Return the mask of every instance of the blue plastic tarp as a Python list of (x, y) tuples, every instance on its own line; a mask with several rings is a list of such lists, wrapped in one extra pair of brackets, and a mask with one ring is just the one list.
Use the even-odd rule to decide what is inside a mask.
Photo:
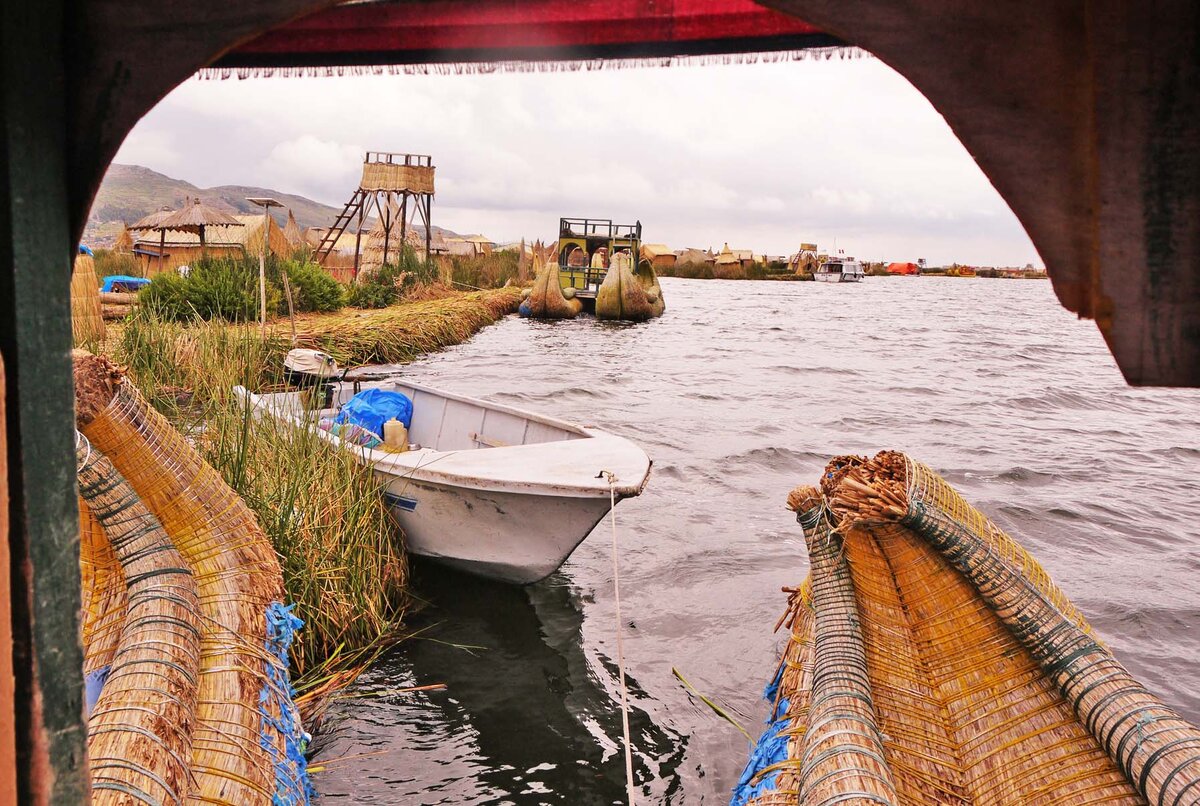
[(360, 392), (345, 403), (335, 418), (335, 422), (355, 424), (377, 436), (383, 437), (383, 424), (393, 418), (398, 420), (408, 429), (411, 425), (413, 408), (411, 400), (400, 392), (379, 388), (370, 388)]
[(105, 276), (101, 290), (103, 292), (111, 292), (118, 289), (114, 288), (119, 285), (122, 290), (137, 290), (151, 283), (149, 279), (124, 275), (112, 275), (110, 276)]
[(95, 257), (93, 252), (88, 246), (81, 243), (78, 247), (79, 254), (84, 254)]

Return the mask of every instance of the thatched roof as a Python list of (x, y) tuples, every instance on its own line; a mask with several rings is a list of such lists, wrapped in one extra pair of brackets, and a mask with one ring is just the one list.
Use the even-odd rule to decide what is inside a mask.
[[(241, 247), (249, 254), (258, 254), (262, 246), (264, 216), (260, 214), (230, 216), (234, 223), (226, 225), (206, 225), (205, 246), (215, 249)], [(162, 242), (166, 249), (200, 247), (199, 233), (188, 231), (168, 230), (163, 241), (161, 232), (149, 232), (138, 238), (133, 246), (139, 250), (156, 252)], [(273, 219), (268, 216), (269, 236), (269, 247), (273, 253), (286, 256), (290, 248), (283, 231)]]
[(667, 245), (659, 243), (654, 244), (643, 244), (641, 248), (645, 254), (651, 257), (655, 257), (675, 254)]
[(291, 209), (289, 207), (286, 225), (283, 232), (284, 237), (290, 246), (294, 247), (302, 245), (305, 241), (304, 235), (301, 230), (297, 222)]
[(155, 228), (172, 231), (199, 232), (202, 227), (207, 231), (211, 227), (220, 225), (234, 227), (240, 226), (244, 224), (233, 216), (206, 204), (197, 198), (190, 204), (185, 205), (182, 209), (159, 221)]
[(164, 220), (168, 218), (176, 212), (171, 208), (167, 206), (163, 206), (159, 210), (145, 216), (126, 228), (129, 230), (136, 231), (150, 230), (159, 226)]

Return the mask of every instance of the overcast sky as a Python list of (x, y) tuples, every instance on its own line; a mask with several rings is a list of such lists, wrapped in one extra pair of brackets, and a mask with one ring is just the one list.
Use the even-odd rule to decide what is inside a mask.
[(938, 113), (906, 80), (874, 58), (565, 72), (191, 80), (172, 93), (134, 129), (117, 157), (199, 185), (247, 184), (304, 195), (340, 208), (355, 189), (366, 149), (432, 154), (438, 172), (433, 222), (458, 232), (481, 232), (498, 241), (554, 236), (559, 216), (586, 216), (643, 222), (645, 239), (678, 248), (731, 246), (773, 254), (793, 253), (802, 240), (838, 247), (863, 259), (953, 261), (983, 265), (1043, 265), (1018, 222)]

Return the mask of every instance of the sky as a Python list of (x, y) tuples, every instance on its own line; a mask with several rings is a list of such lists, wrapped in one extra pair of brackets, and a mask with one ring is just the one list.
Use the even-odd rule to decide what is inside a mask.
[(908, 81), (875, 58), (833, 58), (769, 63), (709, 64), (577, 71), (188, 80), (167, 97), (136, 126), (116, 157), (204, 187), (229, 184), (264, 186), (341, 207), (356, 188), (366, 150), (432, 154), (437, 171), (433, 223), (461, 233), (482, 233), (498, 242), (555, 237), (559, 216), (583, 216), (644, 223), (644, 240), (680, 248), (737, 248), (784, 256), (808, 241), (867, 260), (928, 260), (929, 264), (1044, 265), (1019, 223), (941, 116)]

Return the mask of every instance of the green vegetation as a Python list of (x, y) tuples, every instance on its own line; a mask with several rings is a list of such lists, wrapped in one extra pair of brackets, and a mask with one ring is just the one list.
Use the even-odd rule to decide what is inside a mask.
[(478, 289), (498, 288), (510, 282), (521, 283), (529, 279), (528, 275), (532, 273), (529, 266), (523, 264), (520, 252), (508, 250), (488, 253), (472, 257), (466, 256), (452, 256), (442, 259), (448, 262), (450, 279), (455, 285)]
[(140, 277), (142, 273), (134, 256), (128, 252), (119, 252), (107, 249), (95, 249), (94, 254), (94, 259), (97, 278), (102, 281), (105, 276), (120, 275)]
[[(259, 317), (259, 259), (249, 256), (238, 258), (224, 256), (203, 258), (194, 262), (185, 276), (172, 272), (160, 273), (139, 295), (139, 302), (160, 318), (178, 322), (218, 319), (233, 322), (251, 321)], [(282, 283), (285, 273), (291, 287), (296, 311), (335, 311), (344, 304), (345, 296), (341, 286), (317, 266), (282, 259), (270, 254), (266, 262), (266, 291), (268, 316), (289, 312)]]
[(353, 307), (372, 309), (386, 308), (396, 303), (406, 291), (418, 285), (435, 281), (438, 276), (437, 266), (432, 260), (426, 261), (410, 246), (406, 244), (402, 248), (396, 262), (367, 273), (360, 274), (357, 282), (349, 288), (347, 303)]
[(339, 451), (312, 432), (287, 427), (271, 418), (256, 418), (229, 391), (236, 383), (258, 389), (278, 385), (288, 342), (274, 338), (262, 339), (254, 328), (232, 326), (216, 321), (170, 322), (145, 312), (133, 315), (125, 326), (116, 358), (124, 362), (134, 383), (177, 428), (190, 435), (202, 454), (249, 505), (280, 556), (287, 595), (305, 624), (292, 651), (293, 671), (300, 689), (323, 686), (329, 675), (360, 664), (371, 653), (398, 639), (408, 603), (405, 594), (407, 569), (401, 542), (384, 508), (377, 480), (347, 452)]

